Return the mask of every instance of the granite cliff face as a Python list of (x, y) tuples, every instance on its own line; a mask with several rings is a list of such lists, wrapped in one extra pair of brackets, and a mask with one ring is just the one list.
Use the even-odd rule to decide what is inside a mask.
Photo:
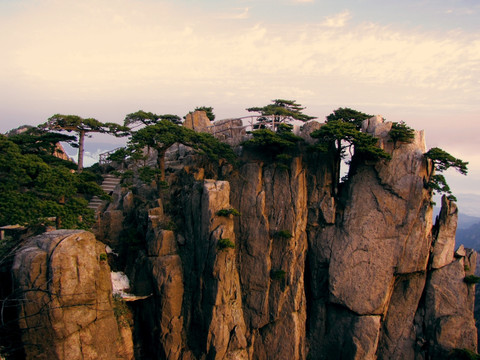
[[(111, 204), (100, 216), (95, 232), (98, 240), (111, 246), (120, 255), (112, 265), (126, 272), (132, 282), (131, 291), (143, 299), (131, 303), (133, 344), (128, 345), (129, 334), (116, 335), (105, 350), (93, 340), (79, 350), (81, 356), (69, 355), (69, 359), (87, 357), (88, 351), (107, 352), (111, 358), (135, 358), (184, 359), (445, 359), (455, 349), (477, 350), (476, 330), (473, 315), (474, 287), (463, 280), (475, 271), (476, 253), (466, 249), (453, 250), (457, 211), (455, 204), (443, 198), (440, 216), (432, 223), (431, 191), (425, 186), (434, 169), (423, 155), (425, 148), (423, 133), (417, 131), (414, 143), (393, 145), (388, 136), (391, 125), (376, 117), (364, 122), (363, 130), (377, 136), (380, 146), (393, 156), (389, 162), (367, 162), (353, 158), (348, 181), (340, 185), (338, 193), (334, 193), (331, 157), (299, 149), (287, 165), (274, 162), (266, 156), (244, 150), (238, 169), (228, 165), (208, 163), (185, 148), (177, 147), (168, 154), (167, 169), (169, 188), (159, 194), (154, 186), (142, 184), (130, 189), (118, 187)], [(91, 262), (70, 260), (37, 272), (58, 250), (42, 250), (41, 261), (30, 255), (33, 242), (43, 244), (63, 236), (57, 233), (30, 242), (17, 256), (14, 269), (19, 286), (27, 290), (32, 278), (41, 273), (46, 284), (69, 281), (88, 284), (88, 298), (73, 298), (61, 291), (61, 300), (92, 304), (105, 304), (109, 320), (83, 317), (84, 324), (68, 320), (65, 314), (45, 320), (51, 340), (49, 351), (61, 354), (67, 334), (82, 339), (82, 330), (94, 334), (120, 334), (111, 310), (111, 296), (107, 285), (96, 284), (106, 275), (81, 277), (85, 267), (102, 274), (109, 266), (93, 255)], [(25, 323), (28, 342), (42, 342), (35, 329)], [(39, 310), (22, 308), (26, 318)], [(237, 209), (240, 217), (218, 211)], [(308, 133), (321, 124), (310, 122)], [(51, 245), (37, 245), (43, 249), (52, 249)], [(81, 244), (71, 243), (71, 249), (77, 248)], [(65, 333), (72, 323), (78, 325)], [(85, 255), (76, 255), (71, 259), (80, 259)]]
[(31, 359), (128, 359), (133, 357), (130, 327), (121, 326), (115, 317), (109, 266), (106, 261), (105, 245), (97, 241), (92, 233), (73, 230), (60, 230), (51, 232), (29, 239), (17, 253), (12, 270), (18, 290), (22, 297), (20, 302), (19, 321), (26, 358)]

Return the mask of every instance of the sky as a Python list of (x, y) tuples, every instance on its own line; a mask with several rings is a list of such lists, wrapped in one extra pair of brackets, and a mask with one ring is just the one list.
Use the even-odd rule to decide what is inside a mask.
[[(476, 0), (339, 0), (333, 1), (301, 0), (0, 0), (0, 133), (25, 124), (38, 125), (57, 113), (92, 117), (104, 122), (122, 122), (126, 114), (142, 109), (160, 114), (176, 114), (182, 117), (197, 106), (213, 106), (217, 119), (247, 116), (246, 108), (265, 105), (278, 98), (293, 99), (307, 108), (303, 111), (323, 121), (335, 108), (348, 107), (371, 114), (380, 114), (390, 121), (404, 121), (413, 128), (426, 131), (427, 148), (438, 146), (455, 156), (469, 162), (469, 175), (465, 177), (452, 171), (446, 173), (447, 180), (458, 199), (460, 211), (480, 216), (480, 121), (480, 2)], [(103, 135), (86, 140), (90, 162), (99, 152), (117, 147), (120, 141)]]

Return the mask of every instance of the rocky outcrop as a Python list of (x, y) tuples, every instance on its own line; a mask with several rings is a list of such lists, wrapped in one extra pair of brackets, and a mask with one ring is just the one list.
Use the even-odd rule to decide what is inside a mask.
[(201, 111), (197, 110), (186, 115), (184, 125), (187, 128), (192, 129), (198, 132), (208, 132), (208, 127), (210, 127), (211, 123), (208, 117), (207, 116), (205, 111)]
[[(274, 161), (268, 155), (245, 149), (238, 167), (205, 164), (185, 148), (173, 146), (167, 157), (167, 178), (170, 188), (158, 192), (154, 186), (138, 183), (132, 190), (118, 189), (111, 204), (100, 217), (96, 231), (99, 238), (114, 247), (122, 247), (117, 265), (130, 276), (133, 292), (143, 299), (133, 303), (135, 354), (137, 358), (194, 360), (209, 359), (444, 359), (455, 349), (477, 350), (476, 331), (473, 316), (473, 285), (468, 282), (476, 267), (476, 254), (467, 249), (453, 250), (457, 216), (456, 204), (442, 198), (442, 209), (434, 224), (432, 218), (432, 194), (427, 184), (433, 173), (432, 164), (424, 158), (425, 144), (423, 132), (416, 132), (412, 143), (392, 143), (388, 134), (392, 125), (378, 116), (363, 122), (363, 130), (377, 137), (379, 146), (391, 155), (391, 160), (373, 162), (356, 156), (352, 159), (347, 181), (337, 183), (333, 154), (311, 153), (307, 146), (299, 145), (288, 161)], [(323, 125), (312, 122), (303, 127), (300, 134), (309, 143), (315, 142), (308, 134)], [(92, 261), (81, 266), (101, 266)], [(68, 262), (73, 269), (79, 264)]]
[(131, 334), (129, 329), (124, 330), (115, 317), (109, 266), (105, 260), (105, 245), (95, 240), (93, 234), (83, 231), (58, 230), (32, 238), (23, 245), (16, 255), (12, 271), (18, 288), (23, 295), (20, 304), (20, 327), (23, 332), (23, 340), (27, 359), (132, 359), (134, 349), (124, 346), (131, 343)]

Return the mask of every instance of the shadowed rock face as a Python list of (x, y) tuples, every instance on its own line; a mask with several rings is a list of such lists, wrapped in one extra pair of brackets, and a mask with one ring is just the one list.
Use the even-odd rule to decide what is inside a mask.
[[(354, 157), (348, 181), (340, 186), (339, 194), (333, 195), (332, 160), (329, 155), (313, 154), (300, 149), (287, 165), (273, 162), (261, 154), (244, 153), (240, 167), (234, 171), (225, 167), (192, 163), (193, 156), (170, 153), (169, 192), (162, 195), (144, 186), (133, 192), (119, 192), (97, 226), (97, 234), (108, 244), (123, 244), (126, 235), (134, 232), (141, 242), (134, 251), (123, 251), (124, 262), (136, 294), (153, 296), (134, 304), (134, 337), (137, 358), (183, 359), (443, 359), (455, 348), (477, 349), (476, 332), (473, 316), (473, 287), (463, 280), (475, 270), (476, 254), (468, 250), (453, 252), (457, 215), (456, 205), (443, 198), (441, 212), (434, 225), (432, 221), (431, 191), (425, 187), (432, 173), (432, 166), (423, 156), (425, 149), (423, 133), (417, 132), (413, 143), (392, 145), (387, 135), (392, 125), (377, 116), (364, 122), (363, 129), (377, 137), (380, 146), (392, 156), (391, 161), (370, 163)], [(233, 207), (242, 214), (236, 217), (218, 213)], [(188, 166), (178, 170), (179, 157), (188, 158)], [(216, 180), (219, 174), (224, 174), (223, 180)], [(92, 262), (81, 266), (99, 266)], [(309, 125), (313, 130), (321, 125)]]

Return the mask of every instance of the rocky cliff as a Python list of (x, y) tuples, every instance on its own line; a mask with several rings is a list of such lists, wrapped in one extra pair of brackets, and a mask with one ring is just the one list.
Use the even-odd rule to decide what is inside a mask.
[[(25, 319), (36, 313), (46, 314), (34, 324), (21, 322), (26, 342), (46, 347), (59, 358), (66, 358), (65, 348), (74, 348), (81, 355), (69, 354), (67, 359), (86, 358), (95, 351), (105, 358), (129, 358), (134, 350), (136, 358), (181, 359), (447, 359), (455, 349), (477, 350), (476, 330), (473, 315), (474, 286), (464, 280), (475, 271), (476, 253), (465, 249), (454, 250), (457, 210), (455, 204), (443, 198), (440, 216), (432, 222), (432, 194), (426, 185), (434, 169), (424, 156), (425, 148), (423, 133), (417, 132), (414, 142), (394, 145), (387, 136), (391, 125), (376, 117), (364, 122), (363, 130), (377, 136), (380, 146), (392, 156), (391, 161), (371, 162), (352, 158), (348, 180), (335, 187), (330, 155), (309, 152), (307, 147), (300, 146), (288, 163), (275, 161), (264, 154), (243, 150), (240, 165), (213, 164), (184, 148), (177, 147), (168, 154), (167, 169), (168, 188), (159, 192), (156, 185), (136, 183), (132, 188), (118, 187), (111, 203), (100, 216), (95, 230), (96, 238), (120, 253), (111, 263), (113, 267), (126, 272), (132, 282), (131, 291), (143, 299), (131, 303), (133, 343), (128, 346), (129, 332), (122, 332), (112, 313), (110, 289), (103, 281), (108, 264), (99, 260), (99, 246), (88, 233), (68, 234), (69, 243), (58, 233), (31, 240), (17, 256), (14, 269), (18, 283), (28, 294), (30, 288), (50, 286), (48, 291), (60, 296), (58, 304), (44, 301), (42, 296), (33, 302), (43, 310), (22, 308)], [(91, 252), (67, 256), (55, 266), (62, 249), (83, 247), (76, 237), (91, 239)], [(82, 312), (93, 311), (91, 316), (66, 315), (81, 308)], [(40, 323), (46, 327), (45, 336), (35, 328)], [(62, 288), (64, 282), (73, 284), (68, 291)], [(41, 339), (47, 336), (51, 339), (48, 346)], [(90, 294), (75, 297), (75, 293)]]

